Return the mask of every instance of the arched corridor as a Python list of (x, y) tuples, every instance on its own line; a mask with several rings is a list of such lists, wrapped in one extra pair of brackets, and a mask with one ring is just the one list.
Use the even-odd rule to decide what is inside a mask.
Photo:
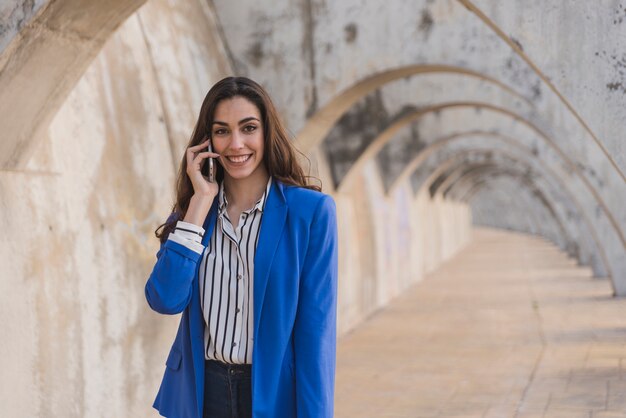
[(337, 203), (339, 259), (337, 319), (339, 342), (336, 401), (338, 417), (623, 417), (626, 410), (626, 156), (624, 129), (626, 125), (626, 4), (619, 0), (548, 2), (478, 0), (112, 0), (3, 0), (0, 4), (0, 229), (4, 235), (0, 243), (0, 417), (157, 417), (152, 407), (179, 318), (158, 316), (145, 304), (144, 286), (159, 247), (154, 231), (171, 213), (176, 173), (207, 90), (226, 75), (247, 75), (268, 89), (310, 174)]

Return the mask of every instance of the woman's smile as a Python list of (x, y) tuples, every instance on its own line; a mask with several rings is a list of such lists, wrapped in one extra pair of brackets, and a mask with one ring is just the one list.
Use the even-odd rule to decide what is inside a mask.
[(252, 155), (253, 154), (243, 154), (241, 155), (236, 155), (228, 156), (224, 157), (228, 160), (228, 162), (234, 165), (242, 165), (248, 161)]

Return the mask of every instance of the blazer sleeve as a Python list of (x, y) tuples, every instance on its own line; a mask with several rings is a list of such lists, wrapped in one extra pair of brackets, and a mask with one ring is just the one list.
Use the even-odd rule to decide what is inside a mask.
[(336, 355), (336, 329), (337, 275), (338, 271), (336, 209), (333, 199), (325, 194), (317, 208), (310, 227), (310, 239), (301, 274), (298, 304), (294, 328), (295, 373), (296, 389), (297, 417), (328, 418), (333, 417), (334, 390)]
[(154, 311), (164, 314), (176, 314), (182, 312), (190, 302), (192, 294), (192, 284), (202, 255), (175, 241), (168, 239), (162, 244), (156, 256), (157, 260), (145, 286), (145, 294), (148, 304)]

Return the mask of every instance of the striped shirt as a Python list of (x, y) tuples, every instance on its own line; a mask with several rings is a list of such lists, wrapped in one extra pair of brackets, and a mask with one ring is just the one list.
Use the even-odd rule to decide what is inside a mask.
[(200, 267), (199, 278), (200, 301), (205, 321), (204, 341), (206, 359), (213, 359), (232, 364), (252, 364), (253, 332), (253, 308), (254, 256), (259, 237), (262, 215), (272, 180), (270, 176), (264, 193), (252, 208), (243, 212), (235, 229), (227, 213), (228, 203), (222, 182), (218, 196), (218, 212), (216, 225), (207, 247), (203, 247), (201, 240), (205, 230), (197, 225), (179, 221), (174, 232), (168, 239), (172, 239), (203, 255)]

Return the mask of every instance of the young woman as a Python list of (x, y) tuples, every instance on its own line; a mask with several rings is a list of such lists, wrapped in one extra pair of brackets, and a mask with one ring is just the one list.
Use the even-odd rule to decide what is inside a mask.
[[(164, 416), (171, 418), (192, 418), (253, 417), (258, 418), (333, 417), (336, 334), (337, 241), (335, 205), (333, 199), (309, 185), (272, 102), (264, 89), (252, 80), (242, 77), (229, 77), (218, 82), (207, 94), (178, 175), (176, 202), (169, 219), (156, 230), (161, 242), (156, 263), (145, 287), (146, 298), (151, 308), (162, 314), (183, 313), (176, 338), (167, 359), (165, 373), (154, 406)], [(205, 170), (208, 158), (215, 158), (216, 182), (210, 182)], [(214, 153), (206, 150), (211, 141)]]

